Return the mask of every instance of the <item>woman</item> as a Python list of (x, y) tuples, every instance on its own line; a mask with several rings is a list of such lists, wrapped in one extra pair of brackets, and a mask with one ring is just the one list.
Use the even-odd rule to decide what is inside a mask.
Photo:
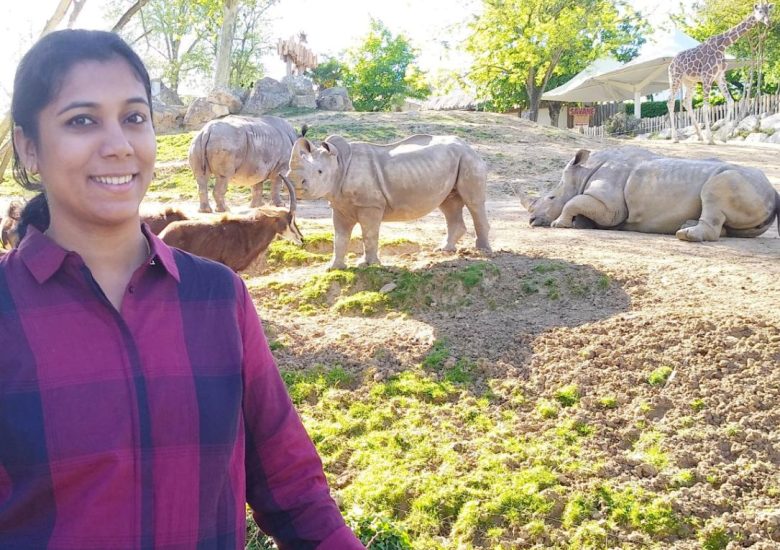
[(0, 261), (0, 548), (167, 548), (244, 548), (246, 501), (252, 507), (256, 521), (283, 548), (363, 549), (344, 522), (329, 493), (320, 461), (285, 391), (244, 283), (224, 266), (169, 248), (139, 223), (138, 208), (154, 173), (155, 149), (149, 77), (140, 59), (118, 36), (106, 32), (69, 30), (48, 34), (25, 55), (17, 70), (12, 103), (15, 176), (24, 187), (44, 189), (21, 214), (19, 246)]

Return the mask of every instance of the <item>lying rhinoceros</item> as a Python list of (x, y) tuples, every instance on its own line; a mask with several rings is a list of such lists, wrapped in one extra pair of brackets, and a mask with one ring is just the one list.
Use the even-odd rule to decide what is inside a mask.
[(625, 147), (592, 153), (581, 149), (565, 167), (560, 183), (546, 195), (535, 200), (521, 199), (529, 213), (531, 226), (574, 227), (593, 227), (675, 235), (682, 241), (717, 241), (720, 236), (739, 237), (755, 237), (765, 232), (777, 215), (780, 232), (780, 196), (760, 170), (730, 164), (716, 159), (694, 160), (664, 157), (641, 148)]
[(198, 185), (200, 201), (199, 212), (211, 212), (208, 196), (208, 183), (211, 173), (215, 176), (214, 196), (217, 212), (229, 210), (224, 200), (228, 182), (252, 186), (251, 207), (259, 207), (262, 203), (262, 185), (265, 180), (271, 180), (271, 197), (274, 205), (281, 206), (280, 190), (282, 181), (278, 175), (287, 171), (291, 148), (298, 136), (293, 128), (286, 120), (272, 116), (251, 117), (229, 116), (225, 118), (209, 121), (193, 139), (189, 152), (189, 162)]
[(475, 226), (477, 248), (489, 252), (489, 225), (485, 209), (486, 187), (486, 165), (474, 150), (458, 138), (450, 136), (415, 135), (400, 141), (386, 145), (355, 142), (350, 143), (340, 136), (330, 136), (318, 146), (303, 137), (296, 141), (291, 154), (289, 178), (293, 181), (297, 195), (304, 199), (327, 198), (332, 206), (335, 232), (333, 257), (330, 269), (345, 268), (344, 258), (353, 228), (358, 223), (362, 228), (365, 264), (378, 264), (378, 239), (380, 222), (418, 219), (438, 207), (445, 216), (448, 228), (447, 237), (441, 247), (444, 251), (454, 251), (457, 241), (467, 232), (463, 217), (463, 205), (469, 209)]

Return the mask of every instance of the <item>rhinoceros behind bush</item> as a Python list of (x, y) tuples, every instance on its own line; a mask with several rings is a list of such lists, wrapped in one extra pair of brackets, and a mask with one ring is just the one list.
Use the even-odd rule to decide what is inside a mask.
[(573, 227), (582, 226), (676, 235), (679, 239), (689, 241), (717, 241), (721, 236), (736, 237), (754, 237), (765, 233), (777, 216), (780, 233), (780, 196), (760, 170), (730, 164), (717, 159), (695, 160), (665, 157), (638, 147), (625, 147), (592, 153), (581, 149), (565, 167), (560, 183), (546, 195), (533, 201), (523, 198), (523, 204), (529, 212), (531, 226)]
[(471, 147), (456, 137), (447, 136), (415, 135), (385, 146), (362, 142), (348, 142), (340, 136), (330, 136), (318, 146), (303, 137), (296, 141), (291, 154), (289, 176), (299, 197), (312, 199), (324, 197), (332, 204), (335, 235), (332, 269), (345, 268), (344, 259), (352, 230), (357, 223), (361, 225), (364, 247), (364, 264), (379, 264), (378, 251), (379, 226), (382, 221), (398, 221), (418, 219), (439, 207), (447, 220), (447, 237), (441, 248), (447, 251), (455, 250), (456, 242), (467, 232), (463, 217), (464, 204), (469, 210), (475, 226), (477, 248), (489, 252), (489, 225), (485, 209), (487, 169), (484, 162)]

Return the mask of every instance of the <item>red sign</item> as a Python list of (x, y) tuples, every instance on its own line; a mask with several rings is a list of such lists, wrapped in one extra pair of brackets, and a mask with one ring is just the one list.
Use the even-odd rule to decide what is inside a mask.
[(595, 112), (595, 107), (568, 107), (568, 114), (571, 116), (592, 116)]

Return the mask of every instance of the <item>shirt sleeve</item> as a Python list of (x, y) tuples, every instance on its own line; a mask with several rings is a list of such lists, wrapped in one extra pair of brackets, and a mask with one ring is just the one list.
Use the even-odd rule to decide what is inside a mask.
[(331, 497), (320, 459), (290, 399), (272, 356), (250, 296), (242, 280), (239, 291), (244, 294), (241, 314), (244, 360), (244, 384), (243, 407), (246, 436), (246, 453), (245, 460), (247, 499), (256, 522), (263, 532), (273, 537), (280, 549), (356, 550), (365, 548), (345, 524), (338, 507)]

